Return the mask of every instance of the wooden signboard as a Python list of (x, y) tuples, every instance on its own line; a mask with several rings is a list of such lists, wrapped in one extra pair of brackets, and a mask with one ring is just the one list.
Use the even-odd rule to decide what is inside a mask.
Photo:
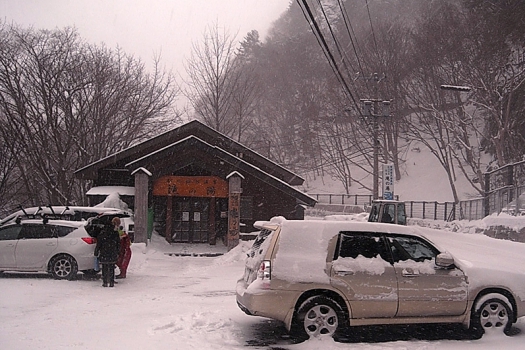
[(218, 177), (210, 176), (165, 176), (160, 178), (154, 183), (153, 190), (153, 195), (158, 196), (198, 197), (223, 198), (228, 198), (228, 182)]
[(240, 208), (242, 188), (241, 185), (242, 178), (238, 175), (234, 175), (229, 178), (229, 190), (228, 213), (228, 251), (229, 251), (238, 245), (239, 241), (240, 223)]

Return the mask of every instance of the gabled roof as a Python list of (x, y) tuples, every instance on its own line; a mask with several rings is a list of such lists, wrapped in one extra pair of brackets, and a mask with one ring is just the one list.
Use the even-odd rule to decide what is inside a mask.
[[(264, 171), (243, 159), (231, 154), (221, 148), (210, 144), (194, 136), (188, 136), (186, 138), (173, 143), (124, 165), (132, 171), (139, 168), (156, 169), (156, 167), (162, 168), (166, 166), (164, 161), (170, 154), (182, 154), (191, 151), (204, 157), (211, 158), (222, 164), (221, 167), (226, 173), (220, 175), (225, 178), (234, 170), (243, 176), (249, 175), (256, 179), (269, 185), (309, 206), (313, 206), (317, 201), (313, 198), (296, 189), (284, 181)], [(170, 165), (172, 167), (182, 167), (187, 166), (192, 162), (198, 162), (203, 161), (197, 156), (193, 157), (189, 156), (179, 160), (180, 164), (175, 158)], [(220, 171), (218, 168), (214, 171)]]
[(188, 123), (133, 146), (99, 160), (75, 171), (75, 176), (82, 179), (92, 180), (96, 180), (98, 175), (99, 170), (107, 168), (116, 168), (125, 169), (126, 165), (136, 160), (147, 156), (163, 148), (193, 135), (212, 146), (222, 149), (225, 152), (242, 159), (258, 168), (262, 171), (279, 179), (292, 186), (302, 185), (304, 179), (267, 158), (196, 120), (194, 120)]

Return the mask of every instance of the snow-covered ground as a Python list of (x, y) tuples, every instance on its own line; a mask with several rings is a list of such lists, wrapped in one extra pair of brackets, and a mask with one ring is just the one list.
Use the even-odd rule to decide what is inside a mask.
[[(135, 243), (127, 280), (120, 280), (114, 288), (102, 288), (100, 280), (56, 281), (44, 275), (6, 273), (0, 279), (1, 296), (0, 301), (0, 349), (205, 349), (275, 348), (284, 349), (384, 349), (522, 349), (525, 342), (525, 318), (521, 318), (514, 328), (520, 333), (510, 337), (493, 335), (474, 340), (464, 337), (461, 328), (437, 326), (399, 328), (395, 327), (358, 328), (350, 340), (335, 342), (332, 338), (314, 339), (298, 344), (288, 337), (280, 323), (262, 318), (245, 315), (236, 305), (234, 292), (236, 281), (243, 274), (245, 253), (251, 243), (244, 242), (228, 253), (223, 245), (170, 245), (154, 233), (149, 245)], [(483, 237), (484, 243), (476, 247), (479, 257), (488, 253), (491, 239)], [(193, 253), (226, 253), (216, 257), (186, 256)], [(510, 257), (506, 264), (513, 264)], [(514, 221), (514, 227), (521, 224)]]

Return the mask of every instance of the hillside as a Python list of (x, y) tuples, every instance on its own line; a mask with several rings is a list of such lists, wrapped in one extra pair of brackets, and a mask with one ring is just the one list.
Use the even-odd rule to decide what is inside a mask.
[[(440, 202), (453, 201), (453, 195), (445, 172), (437, 160), (428, 150), (423, 147), (419, 147), (420, 151), (409, 151), (407, 155), (407, 160), (404, 165), (402, 179), (394, 184), (394, 193), (400, 197), (400, 200), (407, 201), (436, 201)], [(343, 185), (338, 181), (330, 178), (330, 176), (316, 177), (310, 175), (305, 178), (306, 180), (302, 190), (309, 194), (327, 193), (344, 194), (345, 192)], [(458, 178), (456, 182), (457, 189), (460, 199), (469, 199), (477, 196), (475, 191), (464, 177), (458, 172)], [(350, 189), (350, 194), (371, 194), (371, 192), (360, 187), (356, 184)], [(371, 175), (368, 180), (371, 188), (372, 180)], [(381, 181), (379, 186), (381, 194)]]

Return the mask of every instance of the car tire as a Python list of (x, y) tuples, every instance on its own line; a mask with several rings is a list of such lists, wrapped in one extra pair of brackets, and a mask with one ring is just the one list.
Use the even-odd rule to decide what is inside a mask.
[(512, 326), (513, 312), (506, 297), (496, 294), (491, 294), (487, 297), (483, 298), (474, 304), (472, 313), (471, 326), (470, 328), (476, 337), (480, 337), (487, 332), (498, 332), (508, 334)]
[(49, 270), (53, 278), (62, 280), (64, 279), (71, 280), (75, 279), (78, 271), (78, 266), (76, 260), (72, 257), (68, 255), (63, 254), (54, 257), (50, 262), (49, 266)]
[(304, 301), (298, 309), (296, 316), (295, 324), (293, 330), (299, 337), (307, 339), (313, 337), (318, 337), (322, 335), (329, 335), (333, 337), (339, 331), (345, 328), (346, 323), (345, 314), (339, 303), (329, 297), (323, 296), (313, 296)]

